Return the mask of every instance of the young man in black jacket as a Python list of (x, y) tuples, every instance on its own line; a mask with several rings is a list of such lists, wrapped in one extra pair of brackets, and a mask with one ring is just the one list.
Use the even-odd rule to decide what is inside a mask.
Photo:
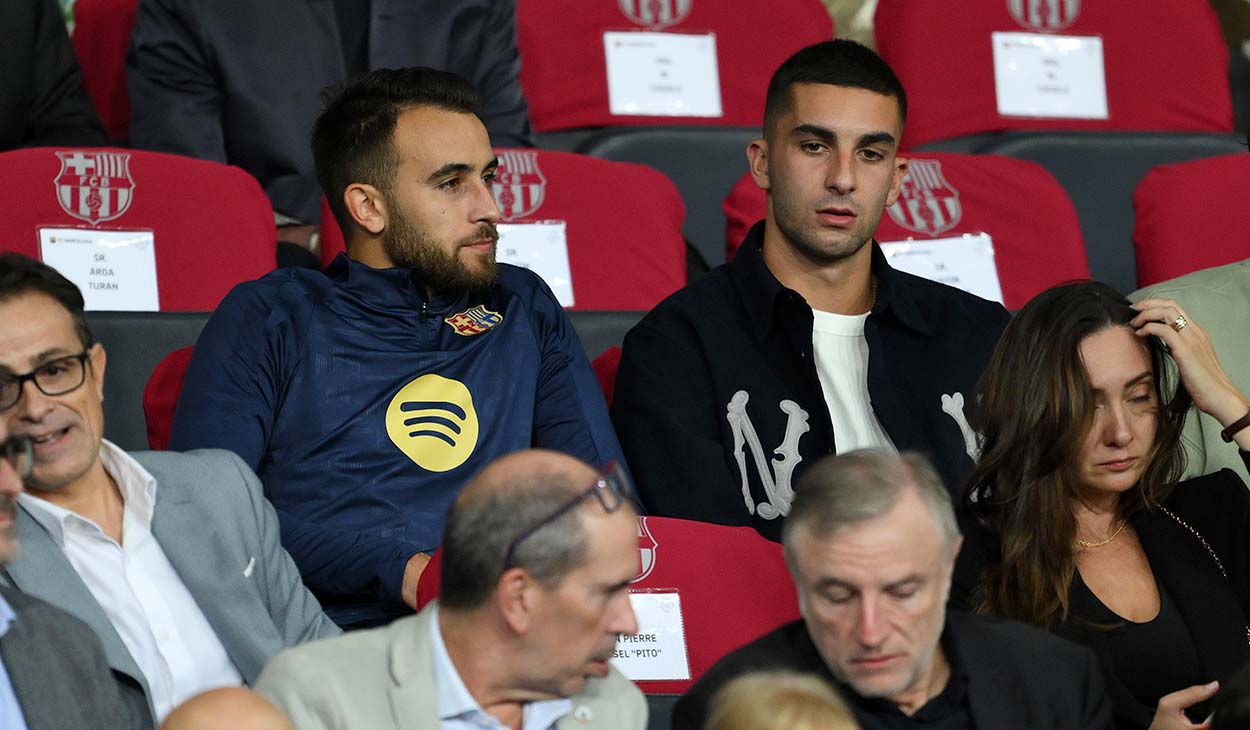
[(794, 480), (819, 456), (868, 446), (925, 452), (953, 491), (972, 464), (977, 443), (964, 418), (964, 404), (1009, 317), (1002, 305), (891, 268), (871, 238), (885, 208), (895, 202), (908, 163), (897, 156), (906, 112), (906, 93), (889, 67), (873, 52), (851, 41), (835, 40), (804, 48), (785, 62), (772, 77), (767, 95), (763, 134), (746, 149), (752, 177), (767, 194), (767, 218), (751, 229), (736, 258), (662, 302), (626, 338), (614, 396), (613, 418), (645, 507), (653, 514), (730, 524), (750, 524), (767, 537), (779, 540), (781, 520), (789, 512)]

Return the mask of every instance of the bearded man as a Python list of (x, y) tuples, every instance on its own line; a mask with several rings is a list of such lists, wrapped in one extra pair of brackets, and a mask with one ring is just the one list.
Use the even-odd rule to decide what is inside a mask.
[(571, 325), (549, 288), (529, 270), (495, 263), (498, 211), (491, 188), (498, 163), (476, 109), (480, 98), (470, 84), (454, 74), (422, 68), (376, 70), (349, 82), (329, 103), (314, 127), (312, 146), (318, 177), (347, 242), (347, 249), (324, 272), (284, 269), (235, 288), (219, 306), (198, 340), (175, 416), (170, 448), (230, 448), (258, 473), (279, 515), (284, 543), (329, 616), (345, 628), (384, 624), (414, 607), (417, 580), (441, 537), (446, 510), (467, 480), (496, 457), (532, 446), (564, 452), (594, 464), (619, 459), (620, 452), (599, 388)]

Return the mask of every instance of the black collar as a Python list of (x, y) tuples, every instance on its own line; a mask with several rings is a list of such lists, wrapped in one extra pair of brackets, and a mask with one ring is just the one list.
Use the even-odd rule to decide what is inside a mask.
[[(774, 309), (779, 298), (783, 296), (810, 308), (798, 293), (783, 286), (768, 268), (762, 254), (765, 223), (761, 220), (751, 228), (732, 262), (728, 264), (729, 275), (742, 293), (755, 336), (761, 344), (765, 342), (774, 323)], [(914, 288), (907, 285), (906, 276), (890, 267), (883, 253), (874, 241), (872, 247), (871, 269), (878, 283), (875, 303), (871, 313), (873, 317), (892, 316), (904, 325), (929, 337), (934, 333), (916, 301)]]

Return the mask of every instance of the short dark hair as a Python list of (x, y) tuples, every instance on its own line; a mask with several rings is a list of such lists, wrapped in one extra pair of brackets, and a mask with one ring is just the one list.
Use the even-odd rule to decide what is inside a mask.
[(900, 127), (905, 123), (907, 112), (906, 94), (900, 81), (886, 62), (872, 50), (856, 42), (844, 39), (835, 39), (805, 47), (783, 62), (771, 78), (767, 92), (763, 125), (765, 135), (778, 119), (790, 110), (793, 98), (792, 87), (796, 84), (811, 83), (863, 89), (894, 98), (898, 102)]
[(86, 348), (93, 344), (94, 340), (85, 316), (84, 296), (76, 285), (51, 266), (18, 253), (7, 252), (0, 254), (0, 303), (22, 294), (37, 293), (51, 297), (69, 312), (82, 345)]
[[(441, 606), (456, 610), (473, 610), (487, 601), (507, 568), (522, 567), (539, 583), (549, 587), (556, 585), (571, 571), (582, 565), (587, 556), (587, 537), (582, 522), (582, 509), (572, 509), (526, 537), (515, 549), (512, 566), (504, 566), (509, 545), (530, 526), (538, 523), (565, 504), (587, 485), (573, 482), (568, 473), (553, 468), (532, 470), (513, 479), (506, 489), (485, 490), (478, 494), (463, 494), (449, 508), (442, 542), (442, 571), (439, 599)], [(586, 504), (595, 504), (595, 500), (587, 499)]]
[(326, 107), (316, 121), (312, 133), (312, 149), (318, 180), (336, 219), (346, 235), (351, 221), (341, 195), (348, 185), (355, 183), (370, 184), (385, 192), (389, 190), (398, 161), (394, 150), (393, 137), (399, 115), (413, 108), (430, 107), (452, 112), (476, 113), (481, 97), (470, 83), (454, 73), (423, 67), (396, 69), (377, 69), (351, 79), (341, 86), (326, 92)]

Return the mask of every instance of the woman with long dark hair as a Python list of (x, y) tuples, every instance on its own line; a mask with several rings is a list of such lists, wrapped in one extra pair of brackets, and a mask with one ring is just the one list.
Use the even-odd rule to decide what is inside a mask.
[(1250, 658), (1250, 492), (1230, 469), (1177, 484), (1185, 465), (1180, 433), (1190, 403), (1219, 420), (1246, 458), (1250, 445), (1250, 402), (1230, 383), (1205, 332), (1172, 300), (1145, 300), (1135, 306), (1110, 287), (1091, 281), (1052, 288), (1026, 304), (1006, 328), (973, 398), (969, 421), (982, 438), (980, 460), (965, 485), (966, 540), (956, 572), (954, 603), (1048, 628), (1094, 648), (1104, 666), (1119, 728), (1195, 728), (1185, 713), (1200, 721), (1220, 681)]

